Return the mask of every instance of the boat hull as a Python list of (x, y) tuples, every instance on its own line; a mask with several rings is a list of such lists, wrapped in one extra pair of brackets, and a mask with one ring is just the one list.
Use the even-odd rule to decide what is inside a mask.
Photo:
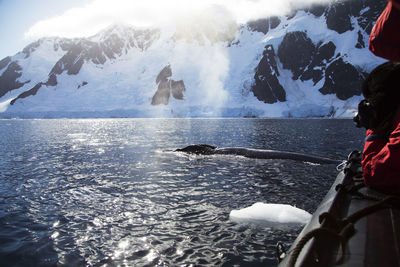
[(327, 194), (313, 215), (312, 219), (303, 229), (280, 263), (278, 267), (296, 266), (400, 266), (400, 214), (397, 197), (391, 197), (362, 186), (362, 174), (359, 154), (348, 162), (344, 170), (340, 172)]

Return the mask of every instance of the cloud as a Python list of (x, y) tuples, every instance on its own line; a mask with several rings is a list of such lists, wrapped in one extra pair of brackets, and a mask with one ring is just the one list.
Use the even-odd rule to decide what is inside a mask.
[(130, 24), (139, 27), (175, 25), (214, 10), (213, 12), (217, 14), (217, 19), (224, 19), (227, 17), (239, 23), (243, 23), (249, 20), (275, 15), (282, 15), (289, 12), (293, 8), (308, 6), (314, 3), (326, 3), (331, 0), (144, 0), (115, 0), (111, 1), (107, 0), (93, 0), (92, 2), (81, 7), (73, 8), (65, 11), (64, 14), (40, 21), (33, 25), (25, 34), (25, 38), (37, 38), (45, 36), (76, 37), (83, 37), (92, 35), (111, 24), (120, 23)]

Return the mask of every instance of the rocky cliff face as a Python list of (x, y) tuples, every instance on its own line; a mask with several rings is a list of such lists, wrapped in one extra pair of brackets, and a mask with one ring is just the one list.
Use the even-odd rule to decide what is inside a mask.
[(168, 105), (171, 93), (174, 98), (179, 100), (183, 100), (183, 93), (186, 89), (183, 80), (175, 81), (169, 78), (172, 74), (171, 66), (168, 65), (162, 69), (158, 75), (156, 79), (156, 83), (158, 84), (158, 88), (152, 99), (151, 105), (157, 105), (161, 104)]
[(21, 71), (22, 69), (20, 65), (16, 62), (10, 62), (10, 57), (7, 57), (1, 61), (0, 64), (4, 69), (6, 65), (7, 67), (3, 73), (0, 77), (0, 97), (4, 96), (6, 93), (12, 90), (17, 89), (23, 86), (25, 82), (26, 83), (30, 81), (21, 82), (17, 79), (22, 76)]
[[(12, 106), (18, 99), (25, 98), (29, 96), (34, 96), (43, 85), (50, 86), (57, 86), (57, 76), (65, 72), (68, 75), (74, 75), (78, 74), (85, 63), (90, 62), (96, 65), (102, 65), (108, 60), (115, 59), (126, 53), (132, 48), (136, 48), (143, 51), (150, 47), (153, 42), (158, 39), (160, 34), (159, 30), (135, 30), (134, 28), (117, 26), (113, 26), (90, 38), (86, 39), (61, 39), (57, 38), (52, 40), (54, 51), (62, 50), (66, 53), (58, 60), (48, 74), (48, 81), (43, 81), (36, 84), (30, 89), (20, 94), (10, 102)], [(19, 82), (22, 68), (18, 64), (18, 60), (11, 62), (11, 57), (5, 57), (0, 63), (0, 69), (7, 67), (7, 68), (0, 77), (0, 97), (11, 91), (19, 88), (31, 81)], [(25, 47), (22, 52), (24, 59), (29, 58), (41, 45), (45, 39), (41, 39)]]
[(252, 87), (252, 90), (255, 96), (260, 100), (266, 103), (274, 103), (278, 101), (282, 102), (286, 101), (286, 93), (283, 87), (279, 82), (278, 78), (280, 74), (278, 69), (277, 64), (275, 59), (276, 57), (274, 49), (272, 45), (267, 45), (264, 51), (263, 56), (256, 69), (256, 72), (254, 76), (255, 83)]
[[(350, 63), (346, 54), (341, 53), (333, 42), (323, 36), (313, 40), (308, 35), (307, 30), (303, 31), (290, 31), (286, 33), (278, 46), (277, 53), (270, 45), (265, 48), (263, 57), (256, 69), (255, 81), (252, 90), (258, 99), (267, 103), (273, 103), (277, 101), (286, 101), (283, 87), (279, 80), (280, 73), (277, 68), (277, 61), (281, 64), (282, 68), (292, 71), (292, 79), (304, 81), (312, 80), (314, 86), (324, 79), (323, 85), (317, 90), (323, 94), (335, 94), (338, 99), (345, 100), (361, 94), (361, 84), (366, 74), (365, 70), (360, 67)], [(304, 11), (322, 19), (321, 23), (325, 22), (328, 29), (333, 31), (340, 35), (359, 29), (357, 33), (357, 41), (353, 43), (355, 48), (362, 49), (366, 47), (366, 40), (372, 28), (374, 22), (386, 5), (385, 1), (364, 0), (366, 1), (335, 1), (327, 6), (320, 5), (312, 7)], [(248, 23), (249, 28), (256, 31), (267, 33), (272, 27), (270, 22), (265, 20)], [(273, 90), (280, 92), (274, 95)], [(276, 27), (278, 21), (272, 25)]]
[[(89, 111), (129, 110), (129, 116), (152, 116), (151, 110), (168, 109), (167, 113), (180, 116), (253, 116), (350, 116), (361, 97), (361, 82), (372, 69), (382, 61), (371, 54), (367, 47), (368, 37), (374, 22), (386, 5), (386, 1), (363, 0), (341, 1), (336, 0), (327, 5), (315, 5), (303, 10), (298, 10), (287, 16), (265, 18), (249, 22), (244, 25), (233, 25), (230, 20), (221, 28), (208, 26), (191, 32), (183, 25), (174, 33), (167, 34), (160, 29), (138, 29), (128, 26), (113, 26), (92, 37), (76, 39), (56, 38), (43, 38), (27, 46), (20, 53), (0, 60), (0, 117), (11, 117), (32, 112), (47, 111), (46, 116), (56, 113)], [(181, 101), (171, 101), (171, 95), (175, 99)]]
[(267, 34), (269, 30), (274, 29), (281, 23), (281, 21), (279, 17), (270, 17), (272, 18), (261, 19), (253, 21), (248, 22), (247, 25), (252, 31), (256, 31), (261, 32), (265, 34)]

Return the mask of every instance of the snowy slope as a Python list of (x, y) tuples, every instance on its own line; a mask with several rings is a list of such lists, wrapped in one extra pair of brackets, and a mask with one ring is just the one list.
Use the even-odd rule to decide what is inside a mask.
[[(366, 21), (375, 19), (384, 6), (371, 6), (370, 1), (353, 0), (350, 7), (338, 2), (315, 10), (300, 10), (290, 16), (285, 16), (269, 20), (262, 20), (243, 25), (235, 25), (229, 20), (215, 29), (209, 26), (185, 32), (178, 27), (174, 29), (138, 29), (125, 25), (113, 25), (91, 38), (75, 39), (43, 38), (27, 47), (20, 54), (0, 60), (0, 117), (6, 118), (15, 117), (213, 117), (224, 116), (241, 117), (245, 116), (268, 117), (306, 117), (323, 116), (346, 117), (352, 116), (361, 98), (361, 81), (373, 68), (384, 61), (372, 55), (367, 48), (368, 39), (371, 23)], [(338, 12), (342, 8), (350, 13), (335, 14), (338, 22), (330, 20), (331, 12)], [(345, 91), (348, 83), (350, 91)]]
[[(368, 73), (379, 64), (386, 61), (376, 57), (368, 50), (367, 46), (360, 48), (355, 47), (358, 41), (358, 32), (363, 31), (355, 20), (353, 23), (354, 30), (345, 32), (341, 34), (333, 30), (328, 29), (325, 18), (321, 17), (318, 18), (303, 11), (298, 11), (296, 16), (289, 20), (283, 19), (279, 26), (268, 33), (262, 41), (273, 46), (275, 51), (278, 51), (283, 39), (288, 32), (305, 32), (315, 45), (319, 43), (326, 44), (330, 42), (334, 43), (336, 47), (333, 58), (341, 58), (344, 62), (355, 66), (363, 72)], [(280, 75), (278, 78), (286, 92), (287, 97), (287, 101), (268, 105), (268, 108), (264, 108), (264, 116), (295, 116), (299, 117), (316, 116), (327, 116), (331, 115), (339, 117), (349, 117), (353, 115), (359, 102), (362, 98), (361, 93), (361, 88), (359, 88), (359, 94), (345, 100), (341, 100), (334, 94), (323, 94), (318, 91), (324, 84), (325, 80), (321, 79), (318, 83), (314, 84), (312, 80), (301, 81), (301, 79), (293, 80), (293, 72), (284, 68), (277, 58), (277, 65)], [(363, 38), (365, 43), (368, 43), (368, 35), (364, 33)], [(329, 66), (328, 61), (324, 65)]]

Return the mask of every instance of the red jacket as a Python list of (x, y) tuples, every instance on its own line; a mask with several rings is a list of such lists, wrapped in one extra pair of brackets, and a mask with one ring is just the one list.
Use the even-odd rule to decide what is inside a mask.
[(400, 62), (400, 0), (388, 0), (388, 3), (385, 9), (377, 20), (371, 32), (369, 39), (369, 49), (377, 56), (382, 57), (389, 60), (394, 61)]
[(366, 139), (362, 159), (362, 166), (365, 184), (369, 187), (388, 193), (396, 194), (400, 194), (400, 106), (396, 113), (393, 126), (393, 131), (390, 133), (389, 140), (385, 140), (385, 138), (380, 138), (378, 133), (377, 133), (372, 130), (367, 130)]

